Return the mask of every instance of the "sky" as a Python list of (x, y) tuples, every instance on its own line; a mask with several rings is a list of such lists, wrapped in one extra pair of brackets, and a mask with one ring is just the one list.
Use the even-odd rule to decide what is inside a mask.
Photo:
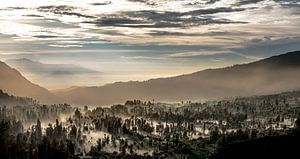
[(210, 68), (217, 68), (250, 62), (291, 51), (300, 50), (300, 0), (294, 0), (79, 0), (28, 0), (24, 1), (12, 0), (0, 0), (0, 60), (5, 62), (17, 69), (27, 78), (31, 81), (49, 89), (57, 89), (75, 86), (99, 86), (117, 81), (144, 80), (162, 77), (167, 77), (190, 73)]

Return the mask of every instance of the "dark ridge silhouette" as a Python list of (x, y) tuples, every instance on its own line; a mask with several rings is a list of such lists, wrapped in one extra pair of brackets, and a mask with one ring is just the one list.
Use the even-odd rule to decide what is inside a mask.
[(60, 90), (55, 92), (56, 95), (62, 97), (68, 102), (75, 104), (88, 104), (95, 105), (104, 104), (123, 103), (128, 99), (155, 100), (168, 102), (169, 101), (196, 100), (235, 96), (244, 96), (269, 94), (300, 89), (300, 51), (296, 51), (268, 58), (248, 64), (236, 65), (229, 67), (217, 69), (210, 69), (193, 73), (191, 74), (167, 78), (152, 79), (147, 81), (142, 81), (118, 82), (98, 87), (79, 87), (67, 90)]
[(0, 61), (0, 89), (1, 89), (9, 94), (11, 94), (22, 97), (30, 97), (38, 100), (43, 103), (52, 103), (61, 102), (62, 100), (58, 97), (50, 92), (46, 89), (35, 84), (31, 83), (31, 82), (21, 75), (21, 73), (5, 64), (5, 63)]

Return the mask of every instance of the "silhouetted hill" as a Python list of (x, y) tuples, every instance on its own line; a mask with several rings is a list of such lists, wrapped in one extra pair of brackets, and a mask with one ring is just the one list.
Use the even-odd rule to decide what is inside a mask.
[(30, 97), (39, 100), (40, 102), (47, 103), (51, 103), (59, 102), (62, 100), (61, 99), (50, 92), (48, 90), (37, 85), (32, 83), (25, 78), (16, 70), (10, 67), (3, 62), (0, 61), (0, 89), (10, 94), (11, 94), (22, 97)]
[(296, 51), (268, 58), (252, 63), (217, 69), (210, 69), (193, 73), (191, 74), (167, 78), (152, 79), (147, 81), (137, 82), (139, 81), (123, 82), (119, 82), (99, 87), (80, 87), (68, 90), (62, 90), (55, 92), (55, 94), (67, 100), (68, 102), (76, 104), (109, 104), (123, 102), (129, 99), (133, 99), (167, 101), (196, 100), (211, 98), (237, 96), (260, 95), (300, 89), (300, 51)]
[(252, 65), (259, 66), (263, 66), (267, 67), (268, 66), (274, 68), (278, 68), (278, 69), (282, 68), (293, 67), (300, 67), (300, 61), (299, 63), (300, 55), (300, 51), (294, 51), (296, 52), (291, 52), (284, 54), (276, 56), (275, 56), (268, 58), (255, 62), (252, 63)]

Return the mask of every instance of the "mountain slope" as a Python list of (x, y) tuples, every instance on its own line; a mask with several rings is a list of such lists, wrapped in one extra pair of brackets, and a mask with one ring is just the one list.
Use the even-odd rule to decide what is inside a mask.
[(16, 70), (10, 67), (3, 62), (0, 61), (0, 89), (10, 94), (23, 97), (30, 97), (38, 100), (43, 103), (51, 103), (59, 102), (62, 100), (61, 99), (50, 92), (48, 90), (37, 85), (32, 83), (25, 78)]
[[(45, 63), (39, 61), (23, 58), (18, 59), (9, 59), (5, 61), (6, 64), (16, 69), (21, 72), (24, 77), (30, 79), (31, 82), (37, 83), (47, 88), (56, 89), (69, 87), (75, 85), (92, 85), (94, 81), (94, 83), (98, 83), (102, 78), (103, 73), (101, 72), (74, 64), (67, 64), (57, 63), (53, 64)], [(67, 82), (61, 82), (63, 81), (69, 81)], [(89, 81), (89, 83), (86, 82)]]
[(0, 89), (0, 108), (3, 105), (8, 106), (25, 105), (23, 106), (28, 105), (36, 105), (37, 103), (37, 101), (31, 98), (18, 97), (11, 95), (8, 94), (4, 92)]
[(295, 90), (300, 89), (300, 51), (298, 51), (272, 57), (252, 63), (217, 69), (210, 69), (189, 74), (168, 78), (151, 79), (151, 80), (140, 82), (119, 82), (99, 87), (80, 87), (68, 90), (61, 90), (55, 93), (69, 102), (76, 104), (109, 104), (123, 102), (128, 99), (154, 100), (165, 101), (198, 100), (202, 99), (223, 97), (236, 96), (258, 95), (263, 94), (276, 93), (284, 91)]

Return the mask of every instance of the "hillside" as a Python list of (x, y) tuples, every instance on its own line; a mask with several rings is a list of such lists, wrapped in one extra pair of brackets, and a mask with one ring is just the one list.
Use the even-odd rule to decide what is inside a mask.
[(65, 99), (69, 102), (75, 104), (90, 104), (94, 105), (103, 104), (121, 103), (129, 99), (133, 99), (167, 101), (196, 100), (223, 97), (237, 96), (260, 95), (300, 89), (300, 51), (296, 51), (268, 58), (252, 63), (217, 69), (210, 69), (189, 74), (168, 78), (151, 79), (151, 80), (139, 82), (138, 81), (130, 82), (119, 82), (98, 87), (78, 87), (73, 89), (56, 91), (55, 94)]
[(24, 97), (28, 97), (36, 99), (43, 103), (54, 103), (62, 101), (61, 99), (50, 92), (46, 89), (41, 87), (38, 85), (32, 83), (21, 75), (21, 73), (5, 64), (5, 63), (0, 61), (0, 89), (10, 94), (12, 94), (16, 96)]
[(0, 89), (0, 106), (13, 106), (20, 105), (18, 106), (25, 105), (34, 105), (38, 104), (37, 101), (31, 98), (18, 97), (11, 95), (8, 94), (4, 92)]

